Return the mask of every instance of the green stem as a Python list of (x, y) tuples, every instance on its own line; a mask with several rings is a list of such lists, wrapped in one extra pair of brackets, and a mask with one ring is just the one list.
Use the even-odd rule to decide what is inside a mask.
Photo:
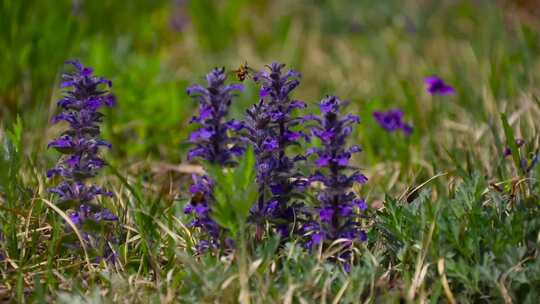
[(241, 303), (250, 304), (249, 279), (248, 267), (247, 256), (246, 243), (245, 236), (246, 238), (245, 231), (245, 223), (243, 223), (238, 227), (240, 228), (238, 233), (239, 241), (239, 253), (238, 260), (240, 288), (239, 302)]

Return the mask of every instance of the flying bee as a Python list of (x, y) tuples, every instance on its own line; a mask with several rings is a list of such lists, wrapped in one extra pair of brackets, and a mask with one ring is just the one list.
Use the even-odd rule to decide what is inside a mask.
[(243, 82), (246, 78), (250, 76), (255, 70), (248, 66), (247, 61), (246, 61), (237, 69), (232, 71), (235, 75), (239, 81)]

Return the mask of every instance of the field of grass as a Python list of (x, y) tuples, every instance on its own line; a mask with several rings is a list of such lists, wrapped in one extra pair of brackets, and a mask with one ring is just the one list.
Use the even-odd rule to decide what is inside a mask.
[[(39, 1), (0, 0), (0, 303), (421, 303), (537, 303), (540, 298), (540, 165), (536, 164), (540, 147), (540, 27), (528, 1), (437, 1), (273, 0)], [(300, 237), (281, 238), (270, 228), (262, 238), (255, 235), (253, 222), (240, 215), (242, 199), (241, 173), (250, 173), (249, 155), (241, 160), (241, 169), (221, 171), (205, 166), (219, 181), (232, 182), (223, 191), (234, 199), (226, 204), (235, 246), (200, 253), (195, 250), (201, 232), (191, 228), (183, 207), (190, 201), (191, 174), (202, 172), (201, 162), (187, 160), (189, 133), (196, 129), (189, 121), (199, 107), (185, 92), (190, 83), (204, 84), (204, 75), (219, 65), (231, 72), (246, 61), (255, 71), (276, 60), (303, 74), (294, 98), (308, 103), (301, 113), (319, 113), (318, 101), (330, 94), (351, 102), (345, 110), (362, 118), (347, 141), (364, 149), (351, 160), (370, 180), (354, 189), (369, 205), (360, 220), (368, 240), (355, 244), (346, 267), (335, 259), (340, 243), (308, 250)], [(84, 228), (108, 240), (104, 245), (115, 254), (114, 261), (101, 258), (103, 247), (88, 245), (67, 221), (71, 209), (62, 207), (48, 189), (57, 185), (59, 179), (45, 176), (61, 155), (46, 145), (66, 129), (67, 124), (50, 124), (62, 94), (60, 75), (71, 58), (93, 67), (95, 74), (112, 80), (117, 106), (103, 110), (102, 137), (113, 145), (101, 152), (108, 165), (92, 181), (114, 193), (95, 202), (116, 214), (119, 220)], [(374, 119), (372, 112), (399, 108), (414, 129), (410, 137), (398, 132), (387, 133)], [(259, 86), (248, 78), (244, 91), (232, 104), (229, 117), (243, 119), (246, 108), (259, 101)], [(437, 74), (455, 89), (455, 95), (433, 96), (426, 91), (424, 78)], [(309, 190), (305, 204), (317, 204)]]

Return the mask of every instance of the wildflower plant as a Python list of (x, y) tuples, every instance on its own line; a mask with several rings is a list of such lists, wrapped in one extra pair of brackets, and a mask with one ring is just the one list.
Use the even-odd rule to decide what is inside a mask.
[(359, 170), (349, 164), (352, 155), (361, 151), (358, 145), (346, 146), (346, 139), (351, 132), (353, 125), (359, 123), (359, 117), (352, 114), (341, 115), (340, 111), (344, 104), (338, 97), (330, 96), (321, 101), (320, 105), (321, 115), (308, 117), (316, 123), (312, 126), (312, 134), (320, 140), (321, 147), (310, 148), (308, 155), (314, 157), (314, 163), (317, 169), (310, 179), (311, 183), (320, 185), (317, 196), (318, 203), (311, 221), (304, 224), (303, 230), (308, 237), (307, 246), (312, 248), (325, 242), (330, 243), (339, 239), (345, 239), (346, 245), (351, 245), (356, 242), (366, 241), (366, 235), (361, 226), (360, 220), (360, 214), (368, 208), (364, 199), (359, 198), (351, 189), (355, 184), (366, 184), (367, 178)]
[(247, 110), (247, 116), (242, 126), (246, 131), (245, 137), (253, 146), (256, 159), (257, 182), (259, 186), (259, 194), (258, 201), (252, 211), (254, 221), (259, 224), (268, 220), (283, 238), (290, 234), (300, 203), (294, 200), (306, 186), (308, 182), (299, 171), (296, 165), (298, 161), (305, 159), (301, 154), (290, 157), (287, 153), (287, 147), (294, 145), (298, 145), (301, 138), (309, 140), (305, 133), (298, 129), (302, 118), (294, 114), (294, 109), (301, 109), (307, 107), (304, 102), (290, 98), (292, 92), (300, 83), (300, 74), (294, 70), (284, 71), (285, 64), (275, 62), (267, 66), (268, 70), (259, 72), (253, 76), (254, 81), (260, 85), (260, 101)]
[[(69, 128), (63, 132), (58, 138), (53, 140), (48, 144), (48, 148), (53, 148), (63, 154), (56, 166), (46, 173), (49, 178), (58, 177), (62, 180), (56, 186), (48, 190), (58, 197), (57, 204), (65, 209), (74, 208), (69, 215), (72, 222), (78, 227), (83, 230), (92, 224), (102, 224), (115, 221), (118, 219), (106, 209), (94, 203), (95, 199), (100, 196), (111, 197), (113, 193), (87, 181), (96, 175), (107, 164), (99, 154), (100, 147), (111, 148), (111, 145), (100, 137), (100, 127), (104, 114), (99, 111), (103, 107), (112, 107), (115, 103), (115, 97), (109, 90), (112, 86), (112, 81), (93, 75), (93, 70), (77, 61), (67, 61), (75, 68), (73, 72), (69, 72), (62, 75), (61, 87), (66, 89), (62, 98), (56, 103), (63, 110), (51, 120), (53, 124), (63, 121), (69, 123)], [(103, 239), (100, 235), (84, 232), (85, 240), (94, 246), (97, 239)]]
[[(225, 120), (236, 92), (243, 90), (243, 86), (239, 84), (225, 85), (227, 75), (224, 68), (216, 68), (206, 75), (207, 88), (197, 84), (190, 86), (187, 90), (187, 94), (196, 100), (199, 104), (199, 113), (191, 119), (191, 123), (197, 123), (200, 127), (191, 133), (189, 141), (196, 146), (190, 150), (188, 156), (188, 160), (200, 159), (211, 165), (216, 165), (228, 167), (236, 165), (235, 156), (241, 155), (245, 150), (239, 137), (230, 135), (230, 129), (237, 129), (238, 122)], [(211, 216), (214, 199), (213, 194), (214, 182), (210, 177), (194, 175), (190, 191), (193, 199), (184, 207), (184, 212), (195, 216), (189, 225), (194, 228), (199, 228), (203, 236), (201, 240), (197, 245), (197, 251), (201, 252), (211, 248), (229, 247), (230, 241), (225, 236), (225, 230), (213, 220)]]

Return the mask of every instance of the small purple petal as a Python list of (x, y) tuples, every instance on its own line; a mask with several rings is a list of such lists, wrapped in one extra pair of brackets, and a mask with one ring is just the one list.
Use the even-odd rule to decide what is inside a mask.
[(321, 155), (323, 156), (319, 156), (319, 157), (316, 161), (316, 165), (319, 167), (325, 167), (329, 165), (330, 161), (330, 157), (326, 155)]

